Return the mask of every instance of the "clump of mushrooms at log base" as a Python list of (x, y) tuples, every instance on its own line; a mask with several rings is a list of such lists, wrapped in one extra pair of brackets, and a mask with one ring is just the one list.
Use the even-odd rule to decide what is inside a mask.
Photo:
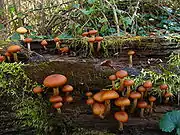
[(67, 83), (68, 80), (66, 76), (59, 74), (53, 74), (46, 77), (43, 82), (44, 88), (40, 86), (37, 86), (33, 88), (33, 92), (39, 96), (43, 96), (42, 95), (43, 92), (44, 94), (45, 90), (50, 92), (51, 94), (49, 98), (49, 100), (52, 104), (52, 107), (56, 109), (57, 109), (58, 112), (61, 113), (61, 109), (63, 105), (63, 104), (68, 103), (72, 103), (73, 101), (73, 97), (69, 94), (74, 90), (73, 86), (72, 86), (68, 84)]
[[(93, 92), (89, 91), (85, 93), (85, 94), (87, 98), (86, 103), (92, 109), (92, 113), (102, 119), (105, 119), (110, 113), (114, 113), (114, 117), (119, 123), (119, 130), (123, 131), (123, 125), (124, 123), (128, 122), (129, 116), (132, 117), (137, 114), (137, 116), (142, 117), (140, 118), (151, 116), (155, 107), (157, 99), (155, 96), (151, 94), (151, 90), (153, 86), (153, 84), (151, 80), (145, 80), (141, 85), (137, 86), (136, 85), (136, 89), (132, 89), (135, 84), (134, 80), (128, 79), (128, 72), (124, 70), (119, 70), (121, 71), (118, 71), (114, 74), (109, 76), (109, 80), (111, 81), (112, 87), (109, 89), (103, 89), (98, 92), (93, 94)], [(166, 84), (162, 84), (159, 86), (162, 91), (163, 98), (163, 104), (167, 104), (169, 100), (169, 97), (174, 96), (166, 89), (168, 89), (168, 85)], [(112, 107), (111, 108), (112, 104), (113, 106), (115, 105), (120, 110), (115, 112), (111, 111)], [(118, 84), (120, 85), (115, 85)]]

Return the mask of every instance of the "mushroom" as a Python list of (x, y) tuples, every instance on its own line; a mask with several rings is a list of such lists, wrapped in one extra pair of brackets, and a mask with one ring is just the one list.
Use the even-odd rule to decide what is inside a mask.
[(43, 92), (43, 90), (40, 86), (36, 86), (33, 90), (33, 92), (39, 96), (41, 96), (41, 94), (39, 94)]
[(91, 108), (94, 103), (95, 102), (93, 98), (89, 98), (86, 100), (86, 104), (91, 106)]
[(64, 101), (63, 100), (61, 96), (51, 96), (49, 100), (51, 103), (56, 103)]
[(112, 90), (108, 90), (103, 93), (101, 98), (102, 98), (103, 101), (104, 99), (106, 108), (105, 112), (108, 113), (110, 112), (111, 106), (110, 101), (111, 99), (115, 99), (119, 98), (119, 95), (116, 91)]
[(92, 106), (92, 110), (94, 115), (98, 115), (101, 119), (104, 119), (104, 116), (103, 115), (105, 111), (105, 105), (101, 103), (94, 103)]
[(109, 78), (110, 81), (111, 79), (112, 83), (112, 89), (115, 90), (116, 89), (115, 86), (116, 75), (110, 75)]
[(59, 88), (58, 87), (62, 86), (67, 82), (67, 78), (63, 75), (59, 74), (53, 74), (48, 76), (44, 79), (43, 83), (44, 85), (44, 86), (48, 87), (53, 88), (54, 94), (55, 95), (59, 95)]
[(92, 37), (95, 38), (95, 34), (96, 35), (98, 31), (96, 30), (91, 30), (87, 33)]
[(141, 94), (141, 100), (142, 100), (144, 96), (144, 92), (147, 90), (142, 86), (139, 86), (138, 89), (138, 90)]
[(9, 58), (13, 55), (11, 53), (7, 52), (5, 54), (6, 58), (7, 56), (8, 62), (11, 62), (11, 58)]
[(133, 105), (131, 109), (130, 113), (134, 113), (134, 111), (136, 108), (138, 99), (141, 98), (141, 94), (138, 92), (131, 92), (130, 97), (131, 98), (134, 100), (133, 103)]
[(164, 96), (165, 98), (164, 102), (166, 105), (169, 101), (169, 99), (172, 95), (173, 97), (173, 94), (168, 92), (166, 92)]
[(144, 109), (147, 108), (148, 105), (147, 102), (143, 101), (139, 101), (137, 107), (141, 109), (140, 116), (142, 119), (144, 116)]
[(149, 92), (152, 87), (152, 82), (149, 80), (148, 80), (144, 82), (143, 87), (146, 88), (145, 96), (146, 98), (148, 94), (148, 90)]
[(24, 40), (24, 34), (27, 33), (27, 29), (23, 27), (20, 27), (15, 31), (20, 34), (20, 39), (23, 40)]
[(56, 49), (60, 49), (60, 40), (57, 36), (56, 38), (55, 36), (54, 41), (56, 44)]
[(102, 94), (103, 94), (107, 91), (103, 90), (99, 92), (95, 94), (94, 93), (93, 99), (96, 101), (102, 103), (100, 102), (104, 102), (104, 100), (102, 98)]
[(31, 51), (31, 48), (30, 43), (33, 41), (32, 38), (26, 38), (25, 37), (24, 42), (27, 43), (28, 50)]
[(90, 34), (87, 32), (86, 32), (82, 33), (83, 38), (84, 37), (86, 37)]
[(149, 99), (150, 104), (150, 108), (149, 113), (151, 114), (153, 111), (153, 104), (156, 100), (157, 99), (153, 96), (150, 96)]
[(116, 106), (120, 106), (121, 107), (121, 111), (125, 111), (125, 106), (129, 106), (130, 104), (130, 100), (126, 97), (121, 97), (115, 100), (115, 104)]
[(162, 91), (162, 95), (163, 97), (166, 92), (167, 92), (168, 86), (167, 84), (162, 84), (161, 83), (160, 88)]
[(128, 114), (126, 112), (122, 111), (118, 112), (117, 111), (114, 115), (115, 119), (119, 121), (119, 130), (122, 131), (123, 131), (123, 123), (127, 122), (128, 120)]
[(129, 97), (131, 91), (131, 87), (134, 83), (134, 81), (132, 80), (126, 80), (128, 79), (124, 80), (124, 86), (128, 86), (127, 87), (126, 97)]
[(90, 51), (94, 53), (94, 48), (93, 43), (95, 42), (95, 38), (88, 38), (88, 41), (90, 45)]
[(66, 92), (66, 96), (68, 96), (69, 92), (72, 92), (73, 91), (73, 87), (70, 85), (65, 85), (62, 89), (63, 92)]
[(129, 60), (129, 67), (132, 67), (133, 66), (132, 57), (135, 53), (135, 51), (130, 50), (129, 52), (128, 50)]
[(90, 97), (94, 94), (91, 92), (86, 92), (86, 94), (85, 95), (89, 98), (87, 99), (92, 98)]
[(41, 44), (46, 51), (47, 49), (47, 47), (46, 47), (48, 44), (46, 40), (43, 40), (42, 39)]
[(70, 51), (69, 48), (70, 47), (62, 47), (64, 48), (60, 48), (59, 51), (62, 53), (68, 53)]
[(69, 103), (73, 102), (73, 97), (71, 96), (66, 96), (65, 99), (66, 102)]
[(12, 53), (14, 57), (14, 61), (18, 62), (17, 51), (18, 53), (21, 49), (22, 48), (18, 45), (11, 45), (13, 46), (9, 46), (7, 50), (7, 52)]
[(0, 62), (1, 62), (5, 61), (5, 57), (4, 56), (0, 56)]
[(103, 39), (103, 37), (98, 36), (94, 38), (96, 39), (95, 40), (98, 44), (97, 49), (97, 51), (98, 53), (101, 48), (101, 43)]
[(57, 109), (58, 113), (61, 113), (61, 107), (63, 106), (62, 102), (57, 102), (59, 103), (55, 103), (54, 102), (53, 107)]
[(127, 71), (123, 70), (118, 71), (116, 73), (116, 77), (120, 79), (120, 85), (119, 90), (122, 91), (124, 90), (124, 78), (128, 76), (128, 75)]

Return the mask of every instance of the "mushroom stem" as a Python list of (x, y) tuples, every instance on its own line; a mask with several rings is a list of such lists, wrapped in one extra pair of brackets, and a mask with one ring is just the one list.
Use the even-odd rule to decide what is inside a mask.
[(129, 97), (131, 90), (130, 86), (127, 86), (127, 89), (126, 96)]
[(45, 46), (43, 46), (46, 51), (47, 49), (47, 47)]
[(144, 116), (144, 108), (141, 108), (140, 117), (143, 118)]
[[(68, 96), (69, 94), (69, 92), (65, 92), (67, 93), (64, 95)], [(89, 100), (89, 97), (88, 98)]]
[(166, 97), (164, 103), (167, 104), (169, 100), (169, 97)]
[(125, 111), (125, 106), (121, 106), (121, 111)]
[(9, 56), (7, 56), (8, 62), (11, 62), (11, 60)]
[(120, 79), (120, 85), (119, 90), (122, 91), (123, 91), (124, 87), (124, 79)]
[(123, 123), (119, 121), (119, 130), (122, 131), (123, 131)]
[(132, 67), (133, 66), (132, 61), (132, 55), (129, 55), (129, 67)]
[(148, 95), (149, 88), (146, 88), (146, 89), (144, 97), (147, 97)]
[(15, 63), (16, 62), (18, 62), (18, 60), (17, 53), (13, 53)]
[[(104, 119), (104, 115), (102, 114), (101, 114), (98, 116), (102, 119)], [(92, 104), (91, 107), (92, 109)]]
[(23, 40), (24, 40), (24, 34), (20, 34), (20, 39)]
[(31, 51), (30, 43), (27, 43), (28, 50)]
[(105, 106), (106, 110), (105, 108), (105, 114), (108, 114), (110, 111), (111, 107), (110, 100), (106, 100), (105, 102)]
[(130, 113), (134, 113), (135, 110), (137, 105), (137, 100), (139, 99), (134, 99), (133, 103), (133, 107), (131, 109)]
[(58, 42), (56, 42), (56, 49), (60, 49), (60, 43)]
[(57, 108), (58, 113), (61, 113), (61, 108)]
[(141, 100), (143, 100), (144, 94), (144, 92), (141, 92)]
[(94, 48), (93, 43), (90, 43), (90, 50), (93, 54), (94, 52)]
[(59, 88), (57, 87), (58, 88), (53, 88), (53, 95), (55, 96), (59, 95)]
[(37, 93), (38, 97), (42, 97), (42, 94), (41, 93)]
[(101, 48), (101, 42), (98, 42), (97, 51), (98, 53)]
[(149, 112), (151, 115), (153, 111), (153, 102), (150, 102), (150, 107), (151, 105)]

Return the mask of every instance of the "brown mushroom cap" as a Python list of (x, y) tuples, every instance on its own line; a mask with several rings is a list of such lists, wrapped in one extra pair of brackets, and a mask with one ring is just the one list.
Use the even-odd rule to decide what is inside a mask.
[(12, 54), (8, 52), (7, 51), (4, 55), (9, 57), (13, 55)]
[(146, 88), (152, 88), (152, 83), (149, 79), (148, 81), (144, 82), (143, 86)]
[(135, 51), (130, 50), (129, 52), (128, 50), (128, 55), (134, 55), (135, 53)]
[(141, 87), (138, 87), (138, 91), (141, 92), (145, 92), (146, 90), (143, 86), (139, 86)]
[(90, 97), (94, 94), (91, 92), (86, 92), (86, 94), (84, 94), (88, 97)]
[(143, 101), (139, 101), (137, 105), (138, 108), (147, 108), (148, 105), (147, 102)]
[(99, 42), (103, 40), (103, 37), (99, 36), (97, 36), (96, 38), (95, 36), (95, 41)]
[(88, 38), (88, 42), (93, 43), (95, 42), (95, 38)]
[(73, 87), (70, 85), (65, 85), (62, 89), (63, 92), (72, 92), (73, 91)]
[(165, 97), (169, 97), (173, 96), (173, 94), (168, 92), (165, 92), (167, 93), (163, 96)]
[(33, 91), (35, 93), (39, 93), (43, 92), (43, 89), (39, 86), (38, 86), (34, 88)]
[(26, 43), (31, 43), (33, 41), (32, 38), (25, 38), (24, 41)]
[(43, 83), (46, 87), (50, 87), (54, 88), (57, 87), (62, 86), (67, 82), (67, 78), (63, 75), (59, 74), (52, 74), (54, 75), (50, 75), (45, 78), (43, 82)]
[(116, 77), (122, 79), (127, 76), (128, 76), (128, 75), (127, 71), (123, 70), (118, 71), (116, 73)]
[(61, 108), (63, 106), (62, 102), (57, 102), (59, 103), (55, 103), (54, 102), (53, 107), (57, 109), (57, 108)]
[(11, 45), (13, 46), (9, 46), (7, 50), (9, 53), (16, 53), (21, 50), (21, 47), (18, 45)]
[(116, 75), (110, 75), (109, 78), (109, 80), (114, 81), (116, 80)]
[(104, 102), (104, 100), (102, 98), (102, 94), (103, 94), (107, 91), (101, 91), (97, 93), (93, 96), (93, 99), (98, 102)]
[(105, 100), (109, 100), (119, 98), (119, 95), (116, 91), (112, 90), (109, 90), (105, 91), (102, 95), (102, 99)]
[(71, 96), (66, 96), (65, 99), (65, 101), (69, 103), (73, 101), (73, 97)]
[(0, 56), (0, 62), (2, 62), (6, 59), (5, 58), (4, 56)]
[(152, 102), (156, 101), (156, 98), (154, 96), (150, 96), (149, 99), (150, 102)]
[(90, 98), (86, 100), (86, 104), (90, 105), (94, 104), (94, 102), (93, 98)]
[(168, 89), (168, 85), (166, 84), (162, 84), (161, 86), (160, 84), (160, 89), (163, 90), (167, 90)]
[(125, 81), (124, 79), (124, 85), (127, 86), (131, 86), (135, 83), (133, 82), (135, 81), (126, 79)]
[(141, 98), (141, 94), (138, 92), (131, 92), (130, 94), (130, 98), (134, 99), (138, 99)]
[(53, 103), (62, 102), (63, 100), (61, 96), (51, 96), (49, 100), (52, 104)]
[(42, 46), (47, 46), (48, 44), (46, 40), (42, 40), (41, 43)]
[(20, 27), (15, 31), (20, 34), (24, 34), (27, 33), (27, 29), (23, 27)]
[(115, 100), (115, 105), (118, 106), (129, 106), (130, 104), (130, 100), (127, 98), (125, 97), (121, 97)]
[(57, 37), (56, 36), (53, 40), (55, 41), (53, 42), (59, 42), (61, 40)]
[(125, 112), (123, 111), (119, 111), (121, 112), (116, 112), (114, 115), (115, 119), (123, 123), (127, 122), (128, 120), (128, 114)]
[(83, 35), (81, 36), (85, 37), (89, 35), (89, 33), (87, 32), (85, 32), (81, 34)]
[(92, 107), (93, 114), (98, 115), (100, 115), (104, 113), (105, 111), (105, 105), (100, 103), (94, 103)]
[(98, 31), (96, 30), (91, 30), (87, 33), (90, 35), (96, 35)]

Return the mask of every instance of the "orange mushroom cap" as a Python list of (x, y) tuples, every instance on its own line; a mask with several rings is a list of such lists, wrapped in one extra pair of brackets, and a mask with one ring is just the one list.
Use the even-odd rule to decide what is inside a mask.
[(100, 36), (96, 36), (98, 37), (95, 37), (95, 41), (100, 42), (104, 39), (104, 38)]
[(114, 81), (116, 80), (116, 75), (110, 75), (109, 78), (109, 80)]
[(134, 55), (135, 53), (135, 51), (130, 50), (129, 52), (128, 50), (128, 55)]
[(57, 37), (56, 36), (53, 40), (55, 41), (53, 42), (59, 42), (61, 40)]
[(152, 88), (152, 83), (149, 79), (148, 81), (144, 82), (143, 86), (146, 88)]
[(5, 55), (6, 56), (10, 57), (11, 55), (12, 57), (12, 54), (8, 52), (6, 52)]
[(163, 90), (167, 90), (168, 89), (168, 85), (166, 84), (162, 84), (161, 86), (160, 84), (160, 89)]
[(46, 40), (42, 40), (41, 43), (42, 46), (47, 46), (48, 44)]
[(156, 98), (154, 96), (150, 96), (149, 99), (150, 102), (152, 102), (156, 101)]
[(33, 41), (32, 38), (25, 38), (24, 41), (26, 43), (31, 43)]
[(18, 45), (11, 45), (13, 46), (9, 46), (7, 50), (9, 53), (16, 53), (21, 50), (21, 47)]
[(86, 37), (90, 34), (87, 32), (86, 32), (82, 33), (83, 38), (84, 37)]
[(69, 103), (73, 101), (73, 97), (71, 96), (66, 96), (65, 99), (65, 101)]
[(147, 108), (148, 106), (147, 102), (143, 101), (139, 101), (137, 105), (138, 108)]
[(86, 104), (91, 105), (95, 103), (93, 102), (95, 102), (93, 98), (90, 98), (86, 100)]
[(91, 30), (87, 33), (90, 35), (96, 35), (98, 31), (96, 30)]
[(138, 92), (131, 92), (130, 94), (130, 98), (134, 99), (138, 99), (141, 98), (141, 94)]
[(39, 86), (38, 86), (34, 88), (33, 91), (35, 93), (39, 93), (43, 92), (43, 89)]
[(59, 51), (61, 51), (63, 53), (68, 53), (69, 51), (69, 47), (62, 47), (64, 48), (60, 48)]
[(138, 91), (141, 92), (145, 92), (146, 90), (143, 86), (139, 86), (141, 87), (138, 87)]
[(90, 97), (94, 94), (91, 92), (86, 92), (86, 94), (84, 94), (88, 97)]
[(105, 100), (109, 100), (119, 98), (119, 95), (116, 91), (112, 90), (109, 90), (105, 91), (102, 95), (102, 99)]
[(6, 59), (5, 58), (4, 56), (0, 56), (0, 62), (2, 62)]
[(128, 75), (127, 71), (123, 70), (118, 71), (116, 73), (116, 77), (122, 79), (127, 76), (128, 76)]
[(133, 82), (135, 81), (126, 79), (125, 81), (124, 79), (124, 85), (127, 86), (131, 86), (135, 83)]
[(59, 74), (52, 74), (54, 75), (50, 75), (45, 78), (43, 82), (43, 83), (46, 87), (50, 87), (54, 88), (57, 87), (62, 86), (67, 82), (67, 78), (63, 75)]
[(173, 94), (168, 92), (165, 92), (167, 93), (163, 96), (165, 97), (169, 97), (173, 96)]
[(92, 107), (93, 114), (98, 115), (100, 115), (104, 113), (105, 111), (105, 105), (100, 103), (94, 103)]
[(102, 98), (102, 94), (106, 92), (107, 91), (101, 91), (97, 93), (93, 96), (93, 99), (98, 102), (104, 102), (104, 100)]
[(58, 102), (58, 103), (53, 104), (53, 107), (57, 109), (57, 108), (61, 108), (63, 106), (62, 102)]
[(65, 85), (62, 89), (63, 92), (72, 92), (73, 91), (73, 87), (70, 85)]
[(51, 96), (49, 100), (52, 104), (53, 103), (62, 102), (63, 100), (61, 96)]
[(130, 104), (130, 100), (127, 98), (125, 97), (121, 97), (115, 100), (115, 105), (118, 106), (129, 106)]
[(93, 43), (95, 42), (95, 38), (88, 38), (88, 42)]
[(125, 112), (123, 111), (119, 111), (121, 112), (116, 112), (114, 115), (115, 119), (123, 123), (127, 122), (128, 120), (128, 114)]

